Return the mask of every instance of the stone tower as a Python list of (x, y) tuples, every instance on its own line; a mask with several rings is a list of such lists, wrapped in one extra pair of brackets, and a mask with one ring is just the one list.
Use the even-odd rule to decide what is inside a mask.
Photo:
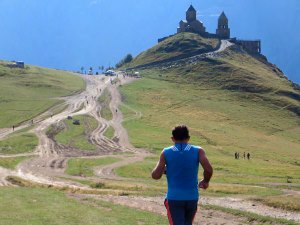
[(190, 6), (186, 12), (186, 20), (181, 20), (177, 29), (177, 33), (185, 32), (189, 32), (196, 33), (201, 35), (205, 35), (206, 31), (206, 29), (201, 21), (197, 20), (197, 12), (193, 6), (191, 4)]
[(216, 31), (217, 36), (222, 39), (229, 39), (230, 37), (230, 29), (228, 25), (228, 19), (225, 14), (223, 11), (219, 17), (218, 22), (218, 27)]
[(191, 4), (186, 13), (186, 21), (189, 22), (195, 21), (197, 17), (196, 13), (197, 15), (197, 13), (195, 9)]

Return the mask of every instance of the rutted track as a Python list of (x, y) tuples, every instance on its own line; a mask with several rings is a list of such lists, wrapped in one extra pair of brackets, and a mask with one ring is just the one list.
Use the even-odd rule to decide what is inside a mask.
[[(30, 180), (35, 182), (61, 186), (62, 185), (68, 186), (71, 182), (56, 181), (56, 177), (63, 176), (67, 161), (70, 157), (95, 157), (95, 156), (111, 154), (115, 152), (137, 152), (129, 143), (126, 130), (122, 126), (122, 114), (114, 112), (112, 121), (107, 121), (99, 115), (100, 107), (98, 100), (104, 89), (108, 87), (113, 97), (110, 107), (117, 109), (120, 102), (116, 85), (111, 84), (110, 78), (91, 76), (82, 76), (86, 83), (86, 90), (79, 94), (63, 98), (65, 102), (66, 108), (63, 112), (46, 119), (40, 121), (36, 119), (34, 131), (39, 139), (39, 144), (34, 153), (29, 155), (37, 155), (39, 156), (25, 161), (18, 166), (17, 171), (4, 170), (0, 170), (0, 185), (8, 185), (8, 182), (4, 182), (7, 175), (11, 175), (18, 176), (24, 179)], [(46, 135), (47, 128), (54, 124), (58, 123), (70, 116), (75, 116), (78, 115), (90, 115), (98, 121), (98, 127), (88, 136), (91, 143), (97, 146), (97, 151), (90, 152), (72, 148), (62, 145)], [(103, 134), (110, 124), (117, 130), (116, 134), (118, 143), (107, 138)], [(106, 168), (103, 177), (113, 173), (112, 170)], [(126, 82), (131, 79), (120, 78), (121, 82)], [(2, 157), (14, 157), (20, 155), (7, 155)], [(98, 176), (103, 175), (99, 171)], [(74, 181), (70, 184), (74, 187)], [(141, 161), (144, 156), (140, 156)], [(22, 129), (24, 128), (22, 124)], [(6, 135), (10, 133), (9, 131)]]

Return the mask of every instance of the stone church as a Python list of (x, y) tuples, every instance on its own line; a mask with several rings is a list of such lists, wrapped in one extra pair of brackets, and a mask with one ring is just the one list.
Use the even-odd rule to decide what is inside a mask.
[[(229, 21), (227, 17), (224, 12), (222, 12), (218, 19), (218, 23), (216, 31), (216, 34), (207, 32), (203, 22), (197, 19), (197, 12), (195, 8), (191, 5), (190, 6), (186, 12), (186, 20), (182, 20), (179, 22), (179, 26), (177, 29), (177, 33), (188, 32), (190, 32), (195, 33), (207, 38), (212, 38), (227, 39), (241, 46), (250, 53), (255, 54), (260, 54), (261, 52), (261, 41), (259, 40), (240, 40), (236, 38), (231, 38), (231, 32), (229, 26)], [(170, 35), (170, 36), (159, 39), (158, 42), (160, 42), (170, 37), (174, 36), (175, 35)]]
[(213, 36), (217, 37), (221, 39), (229, 39), (230, 37), (230, 29), (228, 23), (228, 19), (223, 11), (221, 14), (218, 20), (218, 26), (215, 35), (207, 33), (206, 29), (203, 23), (197, 19), (197, 12), (194, 7), (191, 4), (190, 6), (186, 12), (186, 20), (181, 20), (177, 29), (177, 33), (188, 32), (196, 33), (202, 35), (200, 36), (209, 37), (207, 36), (213, 37)]

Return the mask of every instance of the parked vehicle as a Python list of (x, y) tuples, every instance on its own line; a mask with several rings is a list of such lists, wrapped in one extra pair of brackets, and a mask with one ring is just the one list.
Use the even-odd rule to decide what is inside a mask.
[(75, 125), (80, 125), (80, 120), (74, 120), (73, 123)]
[(107, 70), (104, 74), (107, 76), (115, 76), (116, 74), (116, 72), (112, 70)]

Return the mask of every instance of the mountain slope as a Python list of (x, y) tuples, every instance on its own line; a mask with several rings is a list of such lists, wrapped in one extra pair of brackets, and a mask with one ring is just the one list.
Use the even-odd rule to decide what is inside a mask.
[(80, 77), (68, 72), (41, 68), (27, 65), (25, 69), (13, 68), (9, 67), (9, 62), (0, 61), (0, 128), (12, 126), (33, 118), (61, 101), (58, 97), (66, 96), (83, 89), (84, 87), (84, 82)]
[[(163, 147), (171, 145), (170, 130), (174, 125), (183, 123), (189, 126), (192, 138), (191, 142), (204, 147), (215, 168), (214, 183), (254, 184), (259, 185), (279, 183), (285, 185), (287, 176), (292, 177), (292, 182), (300, 184), (299, 165), (300, 133), (299, 102), (299, 89), (285, 77), (277, 67), (271, 64), (262, 56), (252, 56), (238, 46), (234, 45), (219, 53), (208, 56), (182, 60), (175, 60), (164, 63), (159, 63), (139, 69), (142, 79), (120, 88), (125, 104), (142, 114), (141, 118), (127, 121), (123, 124), (128, 129), (131, 142), (136, 146), (151, 149), (159, 155)], [(123, 171), (147, 171), (139, 176), (146, 178), (150, 174), (149, 165), (155, 165), (157, 158), (126, 167)], [(146, 64), (141, 55), (146, 55), (153, 58), (154, 47), (137, 56), (129, 66), (137, 66)], [(234, 152), (239, 152), (242, 159), (244, 151), (251, 154), (252, 160), (234, 160)]]
[[(233, 45), (220, 52), (212, 54), (201, 54), (211, 51), (217, 47), (217, 40), (203, 38), (198, 35), (183, 33), (174, 36), (162, 42), (137, 56), (127, 67), (134, 67), (156, 71), (155, 73), (150, 73), (148, 77), (182, 83), (192, 83), (200, 85), (207, 88), (217, 88), (254, 94), (263, 100), (270, 101), (277, 106), (288, 109), (299, 115), (300, 115), (300, 91), (299, 86), (289, 81), (281, 71), (274, 65), (270, 64), (264, 56), (260, 55), (250, 55), (238, 45)], [(174, 47), (172, 52), (160, 51), (157, 49), (169, 49), (169, 45)], [(188, 56), (181, 52), (191, 52)], [(191, 50), (201, 48), (201, 53), (197, 50)], [(200, 54), (199, 58), (194, 56)], [(179, 61), (177, 56), (181, 56)], [(189, 43), (184, 45), (181, 43)], [(190, 43), (193, 39), (193, 44)]]

